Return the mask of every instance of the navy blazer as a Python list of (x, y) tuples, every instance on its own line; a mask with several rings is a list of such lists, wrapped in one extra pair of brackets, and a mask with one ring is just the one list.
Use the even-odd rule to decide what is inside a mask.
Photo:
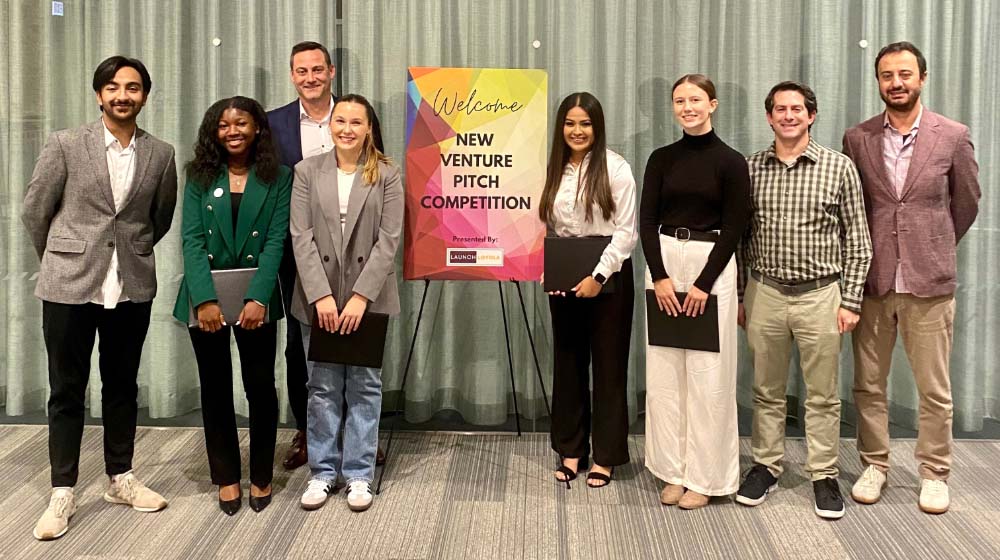
[[(269, 124), (283, 165), (293, 169), (295, 165), (303, 159), (301, 143), (300, 120), (300, 101), (296, 99), (290, 103), (275, 109), (267, 113)], [(380, 124), (377, 115), (373, 118), (373, 135), (376, 147), (384, 153)]]
[(300, 125), (300, 104), (298, 98), (288, 104), (268, 112), (267, 117), (282, 164), (291, 169), (303, 159), (302, 155)]

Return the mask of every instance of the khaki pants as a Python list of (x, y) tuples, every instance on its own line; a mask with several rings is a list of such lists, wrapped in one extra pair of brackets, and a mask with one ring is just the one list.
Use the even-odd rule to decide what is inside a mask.
[(839, 475), (836, 464), (839, 450), (840, 401), (837, 384), (841, 338), (837, 325), (837, 315), (841, 300), (839, 284), (835, 282), (825, 287), (798, 295), (786, 295), (751, 278), (745, 293), (748, 344), (753, 355), (754, 371), (754, 407), (752, 437), (753, 462), (766, 466), (776, 477), (782, 473), (781, 459), (784, 453), (786, 406), (786, 388), (793, 340), (797, 341), (807, 393), (805, 422), (807, 445), (807, 470), (813, 481)]
[(886, 391), (892, 356), (898, 330), (902, 335), (903, 344), (912, 370), (919, 395), (919, 424), (915, 455), (922, 478), (946, 480), (950, 472), (951, 460), (953, 410), (949, 371), (949, 361), (952, 344), (955, 303), (953, 295), (926, 298), (892, 292), (882, 297), (864, 296), (861, 319), (853, 336), (855, 366), (853, 391), (858, 415), (858, 448), (864, 465), (874, 465), (884, 471), (889, 467), (888, 405)]

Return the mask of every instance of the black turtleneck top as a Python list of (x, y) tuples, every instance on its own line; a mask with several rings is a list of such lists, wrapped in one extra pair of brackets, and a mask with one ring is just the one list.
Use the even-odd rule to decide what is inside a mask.
[(692, 136), (685, 133), (679, 141), (656, 150), (651, 154), (645, 170), (639, 215), (639, 233), (644, 254), (654, 281), (668, 277), (661, 255), (659, 239), (659, 227), (683, 227), (702, 232), (720, 230), (720, 236), (694, 285), (708, 294), (734, 253), (748, 223), (751, 210), (750, 201), (750, 176), (745, 158), (718, 138), (713, 130), (704, 135)]

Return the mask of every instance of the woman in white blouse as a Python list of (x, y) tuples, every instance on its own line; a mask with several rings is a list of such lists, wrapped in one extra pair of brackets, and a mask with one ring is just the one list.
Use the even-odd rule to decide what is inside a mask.
[[(628, 424), (626, 381), (634, 295), (631, 253), (637, 241), (635, 183), (629, 164), (619, 155), (606, 149), (604, 114), (600, 103), (591, 93), (584, 92), (568, 95), (558, 109), (545, 186), (538, 210), (551, 235), (563, 237), (607, 236), (611, 239), (591, 275), (586, 276), (569, 292), (550, 292), (554, 350), (554, 372), (551, 433), (552, 447), (563, 460), (554, 477), (563, 483), (574, 479), (580, 469), (585, 469), (592, 449), (594, 464), (586, 478), (590, 487), (603, 487), (611, 482), (613, 467), (629, 462), (627, 443)], [(602, 292), (606, 282), (616, 284), (613, 293)], [(590, 392), (590, 368), (593, 361), (593, 399)]]

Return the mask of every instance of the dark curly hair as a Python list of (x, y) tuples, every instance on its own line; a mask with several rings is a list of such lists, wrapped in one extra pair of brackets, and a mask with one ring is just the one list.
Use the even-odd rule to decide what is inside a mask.
[(280, 164), (266, 113), (257, 101), (243, 96), (237, 96), (216, 101), (206, 112), (199, 128), (197, 141), (194, 147), (194, 157), (185, 167), (188, 176), (196, 184), (208, 188), (225, 169), (228, 158), (228, 152), (219, 140), (217, 133), (219, 122), (224, 112), (231, 108), (243, 111), (251, 115), (258, 130), (249, 152), (248, 162), (254, 169), (257, 176), (266, 184), (272, 184), (277, 177)]

